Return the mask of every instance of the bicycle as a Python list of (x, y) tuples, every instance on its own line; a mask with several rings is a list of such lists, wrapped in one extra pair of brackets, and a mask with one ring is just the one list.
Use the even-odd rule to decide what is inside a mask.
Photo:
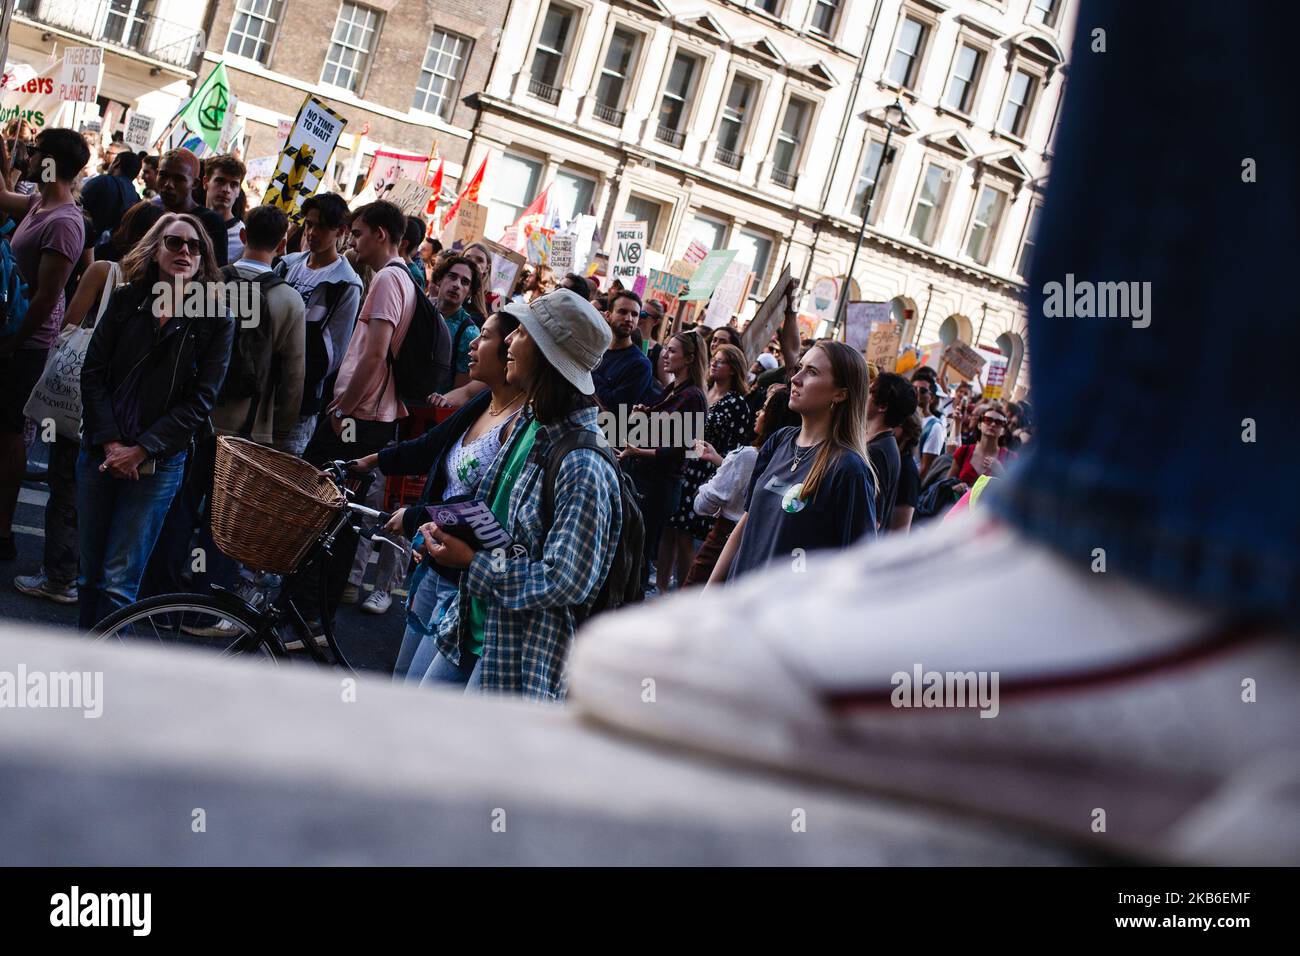
[[(353, 670), (335, 639), (332, 616), (327, 610), (327, 586), (330, 563), (336, 538), (347, 527), (369, 540), (397, 548), (397, 544), (379, 534), (392, 515), (354, 502), (353, 498), (364, 498), (365, 487), (349, 488), (346, 461), (333, 461), (323, 469), (343, 495), (345, 505), (316, 540), (292, 572), (284, 576), (277, 592), (261, 607), (224, 588), (207, 593), (171, 593), (143, 599), (109, 614), (90, 633), (92, 639), (125, 643), (147, 640), (166, 646), (185, 645), (217, 650), (221, 656), (259, 655), (278, 664), (303, 649), (315, 662)], [(316, 634), (294, 600), (296, 586), (315, 564), (318, 570), (316, 606), (321, 609), (321, 634)], [(285, 630), (294, 635), (292, 640), (283, 639)], [(359, 519), (368, 519), (374, 524), (368, 527)]]

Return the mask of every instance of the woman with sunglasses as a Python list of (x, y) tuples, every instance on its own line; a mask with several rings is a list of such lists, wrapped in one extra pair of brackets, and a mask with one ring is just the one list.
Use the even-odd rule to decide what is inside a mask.
[(956, 450), (948, 477), (958, 479), (965, 488), (958, 486), (953, 490), (960, 496), (982, 475), (1001, 477), (1005, 472), (1004, 466), (1008, 458), (1008, 453), (1002, 442), (1008, 422), (1007, 415), (1000, 403), (990, 403), (984, 409), (978, 421), (977, 429), (978, 439), (973, 443), (963, 445)]
[(750, 441), (752, 420), (745, 396), (747, 391), (745, 355), (736, 346), (719, 342), (713, 348), (707, 379), (708, 389), (706, 395), (708, 410), (705, 417), (703, 441), (697, 443), (695, 451), (699, 457), (686, 461), (679, 507), (669, 520), (669, 526), (665, 532), (668, 547), (675, 551), (677, 581), (684, 584), (695, 556), (695, 542), (708, 538), (715, 522), (713, 516), (697, 514), (694, 505), (700, 487), (715, 475), (719, 463), (733, 450)]
[(134, 602), (144, 570), (184, 474), (187, 454), (196, 432), (205, 425), (227, 371), (235, 327), (227, 310), (193, 316), (191, 303), (209, 299), (185, 295), (199, 281), (211, 290), (220, 279), (211, 242), (202, 223), (190, 214), (165, 213), (121, 263), (123, 284), (113, 292), (93, 334), (82, 369), (83, 441), (77, 464), (77, 504), (81, 558), (79, 624), (89, 630), (108, 613)]

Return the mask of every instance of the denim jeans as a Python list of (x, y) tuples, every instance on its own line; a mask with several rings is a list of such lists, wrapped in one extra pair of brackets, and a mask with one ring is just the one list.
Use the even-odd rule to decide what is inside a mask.
[[(635, 487), (640, 500), (645, 532), (644, 547), (645, 575), (647, 579), (658, 558), (660, 541), (669, 519), (679, 507), (683, 481), (680, 477), (666, 477), (661, 472), (653, 471), (648, 467), (638, 467), (633, 476)], [(659, 583), (660, 588), (666, 590), (667, 582)]]
[(463, 687), (468, 692), (478, 691), (481, 687), (481, 658), (466, 653), (462, 653), (462, 662), (458, 665), (453, 663), (441, 653), (437, 653), (421, 681), (419, 686), (423, 688), (453, 686)]
[(408, 593), (406, 627), (394, 670), (394, 680), (418, 684), (439, 654), (436, 638), (439, 623), (459, 593), (458, 585), (432, 570), (424, 570), (422, 565), (411, 575), (411, 587)]
[[(1295, 460), (1295, 407), (1288, 359), (1300, 344), (1300, 327), (1284, 283), (1300, 253), (1300, 190), (1294, 169), (1300, 131), (1288, 120), (1292, 35), (1267, 16), (1227, 12), (1219, 5), (1098, 0), (1081, 4), (1069, 81), (1027, 294), (1036, 428), (1030, 456), (986, 497), (1010, 522), (1090, 571), (1104, 551), (1105, 570), (1210, 605), (1296, 620), (1300, 613), (1300, 498), (1288, 487)], [(1150, 282), (1146, 317), (1068, 318), (1045, 308), (1053, 282), (1065, 286), (1067, 273), (1077, 282)], [(1110, 40), (1106, 53), (1092, 52), (1094, 25), (1103, 25)]]
[(156, 474), (143, 476), (136, 481), (116, 478), (98, 470), (104, 459), (102, 448), (82, 448), (77, 461), (77, 502), (81, 568), (79, 579), (79, 627), (87, 631), (106, 615), (135, 601), (140, 582), (171, 504), (181, 484), (185, 469), (186, 452), (156, 462)]
[(71, 586), (76, 582), (78, 573), (78, 535), (76, 471), (80, 448), (77, 439), (59, 437), (50, 445), (47, 475), (49, 494), (44, 517), (44, 544), (43, 569), (52, 586), (59, 587)]

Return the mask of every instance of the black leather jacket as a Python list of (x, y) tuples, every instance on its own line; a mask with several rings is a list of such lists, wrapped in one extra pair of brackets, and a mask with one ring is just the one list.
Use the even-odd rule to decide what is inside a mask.
[[(152, 458), (166, 458), (186, 449), (195, 433), (207, 420), (227, 371), (235, 329), (233, 318), (228, 314), (217, 317), (174, 318), (160, 328), (152, 310), (151, 282), (140, 280), (114, 289), (104, 315), (97, 323), (82, 367), (83, 441), (94, 448), (111, 441), (141, 445)], [(135, 436), (123, 435), (124, 424), (115, 419), (114, 392), (139, 367), (141, 373), (134, 393), (140, 431)]]

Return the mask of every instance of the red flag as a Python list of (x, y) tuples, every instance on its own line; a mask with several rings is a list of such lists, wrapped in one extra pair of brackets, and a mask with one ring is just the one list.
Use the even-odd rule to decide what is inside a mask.
[(461, 202), (467, 200), (477, 202), (480, 188), (485, 173), (487, 162), (487, 155), (483, 161), (474, 177), (460, 193), (444, 215), (442, 221), (442, 229), (444, 230), (458, 212)]
[(545, 221), (549, 190), (549, 184), (523, 211), (514, 224), (517, 245), (526, 241), (528, 235), (535, 230), (543, 229), (546, 225)]
[(436, 213), (436, 208), (441, 196), (444, 178), (444, 174), (445, 160), (442, 160), (431, 182), (432, 190), (426, 209), (427, 214), (432, 215)]

